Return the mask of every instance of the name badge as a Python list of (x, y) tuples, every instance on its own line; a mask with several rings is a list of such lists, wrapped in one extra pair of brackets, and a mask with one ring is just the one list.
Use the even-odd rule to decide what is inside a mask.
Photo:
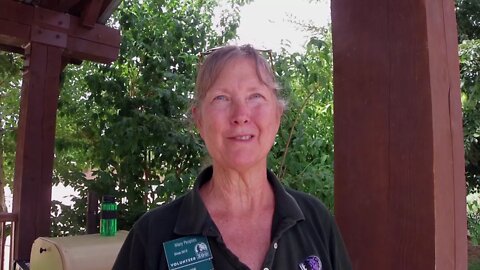
[(207, 238), (203, 236), (189, 236), (176, 239), (163, 243), (165, 253), (169, 270), (174, 270), (178, 269), (185, 270), (210, 270), (214, 269), (211, 261), (213, 257), (209, 245)]

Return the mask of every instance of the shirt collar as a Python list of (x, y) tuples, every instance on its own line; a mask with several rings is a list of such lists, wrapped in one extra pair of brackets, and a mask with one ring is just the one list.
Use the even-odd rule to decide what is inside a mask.
[[(200, 196), (199, 190), (201, 186), (211, 179), (213, 172), (212, 165), (202, 171), (197, 178), (192, 190), (185, 195), (179, 212), (176, 224), (173, 232), (180, 235), (194, 235), (219, 236), (219, 232), (209, 214)], [(267, 177), (273, 189), (275, 197), (275, 205), (274, 220), (286, 221), (289, 223), (295, 223), (305, 219), (302, 211), (295, 200), (285, 189), (273, 173), (267, 170)]]

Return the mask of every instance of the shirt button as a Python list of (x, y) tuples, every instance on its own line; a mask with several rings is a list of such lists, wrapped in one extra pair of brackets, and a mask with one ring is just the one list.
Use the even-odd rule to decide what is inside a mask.
[(278, 248), (278, 245), (276, 241), (273, 246), (275, 250), (276, 249)]

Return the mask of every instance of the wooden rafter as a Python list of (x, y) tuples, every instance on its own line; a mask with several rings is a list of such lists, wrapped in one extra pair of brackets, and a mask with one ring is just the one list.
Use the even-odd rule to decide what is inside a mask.
[(102, 0), (89, 0), (86, 5), (82, 12), (81, 17), (81, 21), (83, 26), (91, 28), (95, 27), (95, 25), (100, 14), (102, 6), (104, 1)]
[[(65, 57), (80, 60), (87, 60), (105, 63), (109, 63), (116, 59), (119, 51), (120, 37), (119, 31), (94, 22), (93, 27), (85, 28), (81, 18), (67, 14), (39, 7), (35, 7), (9, 0), (0, 0), (0, 34), (0, 44), (6, 45), (15, 48), (22, 48), (31, 41), (36, 41), (45, 44), (65, 48)], [(91, 22), (91, 15), (86, 15), (87, 21)]]

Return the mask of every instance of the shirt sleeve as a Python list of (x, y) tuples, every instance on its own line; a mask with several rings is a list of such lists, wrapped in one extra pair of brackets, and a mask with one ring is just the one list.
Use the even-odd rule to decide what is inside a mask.
[(120, 250), (113, 267), (112, 270), (137, 270), (145, 268), (145, 257), (146, 253), (145, 246), (145, 241), (140, 234), (136, 231), (134, 227), (129, 233), (123, 245)]

